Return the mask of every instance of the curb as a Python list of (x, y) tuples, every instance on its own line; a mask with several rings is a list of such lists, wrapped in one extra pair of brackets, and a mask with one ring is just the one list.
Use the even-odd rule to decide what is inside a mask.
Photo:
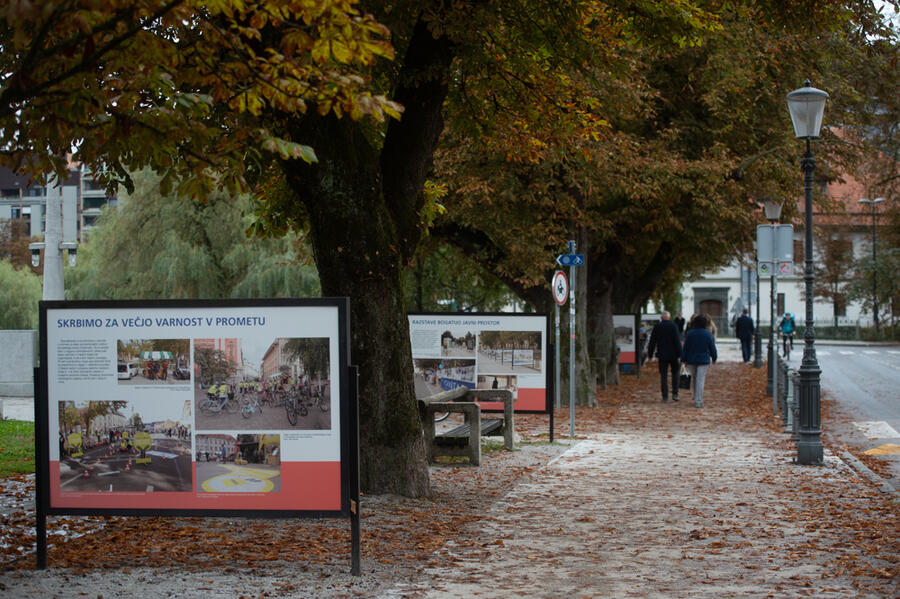
[(856, 471), (869, 480), (878, 487), (881, 492), (892, 494), (895, 496), (894, 501), (900, 501), (900, 492), (889, 482), (879, 476), (870, 469), (862, 462), (846, 450), (840, 449), (837, 452), (845, 462), (851, 465)]

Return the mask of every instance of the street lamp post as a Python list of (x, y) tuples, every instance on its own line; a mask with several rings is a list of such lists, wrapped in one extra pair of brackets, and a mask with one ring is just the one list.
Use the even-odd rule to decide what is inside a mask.
[[(777, 415), (777, 349), (775, 323), (777, 314), (776, 310), (777, 286), (777, 262), (773, 262), (773, 266), (771, 270), (770, 285), (770, 331), (768, 349), (768, 366), (767, 394), (773, 398), (773, 410)], [(762, 203), (766, 219), (774, 226), (779, 220), (782, 210), (783, 202), (770, 198), (765, 198)], [(773, 231), (772, 239), (773, 243), (772, 252), (772, 260), (777, 259), (775, 250), (776, 236)]]
[(872, 239), (873, 281), (873, 316), (875, 331), (879, 333), (879, 315), (877, 289), (877, 265), (876, 242), (876, 204), (883, 202), (885, 198), (875, 198), (873, 199), (858, 199), (859, 203), (870, 204), (872, 209)]
[(40, 264), (40, 252), (44, 249), (44, 267), (42, 300), (65, 300), (63, 265), (63, 253), (67, 253), (69, 266), (75, 266), (78, 243), (71, 241), (63, 241), (62, 218), (62, 202), (61, 189), (48, 189), (46, 200), (46, 220), (44, 241), (28, 244), (32, 255), (32, 265), (37, 268)]
[(805, 291), (806, 317), (804, 337), (805, 346), (799, 373), (799, 420), (797, 450), (797, 463), (802, 464), (822, 464), (824, 455), (824, 449), (821, 439), (820, 369), (816, 358), (813, 304), (814, 294), (812, 193), (815, 164), (809, 140), (819, 137), (827, 93), (812, 87), (808, 79), (803, 87), (787, 94), (787, 100), (796, 138), (805, 140), (807, 146), (800, 165), (804, 174), (805, 206), (804, 232), (805, 236)]

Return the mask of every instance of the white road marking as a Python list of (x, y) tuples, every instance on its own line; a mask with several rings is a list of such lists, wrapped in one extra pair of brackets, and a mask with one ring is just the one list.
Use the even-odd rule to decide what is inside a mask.
[(832, 353), (829, 351), (821, 351), (817, 350), (817, 355), (829, 356)]
[(864, 350), (863, 353), (866, 354), (878, 354), (879, 352), (872, 350)]
[(854, 424), (868, 439), (873, 439), (900, 438), (900, 434), (894, 428), (884, 421), (869, 421), (867, 422), (854, 422)]
[(854, 355), (855, 352), (851, 351), (841, 350), (838, 352), (842, 355)]
[(145, 454), (164, 458), (167, 459), (173, 459), (178, 457), (179, 455), (166, 452), (162, 452), (153, 450), (149, 450)]
[(900, 351), (894, 350), (887, 350), (887, 353), (896, 355), (900, 355)]

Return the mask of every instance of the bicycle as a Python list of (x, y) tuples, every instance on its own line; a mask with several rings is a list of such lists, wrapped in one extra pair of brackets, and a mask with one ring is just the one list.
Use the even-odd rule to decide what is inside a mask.
[(316, 391), (312, 392), (312, 397), (308, 404), (310, 408), (314, 407), (318, 407), (322, 412), (327, 412), (330, 408), (329, 402), (324, 399), (321, 389), (317, 389)]
[(224, 397), (209, 397), (202, 402), (200, 406), (200, 411), (207, 415), (221, 413), (223, 410), (229, 413), (235, 413), (238, 411), (239, 407), (237, 400), (226, 396)]
[(261, 404), (259, 400), (255, 398), (252, 400), (244, 398), (241, 407), (241, 413), (243, 418), (247, 419), (251, 415), (255, 413), (262, 414), (262, 408)]
[(785, 333), (782, 335), (783, 339), (783, 353), (785, 360), (790, 360), (790, 353), (793, 348), (793, 333)]
[(296, 425), (298, 412), (302, 418), (308, 415), (308, 409), (304, 403), (298, 398), (289, 395), (286, 399), (284, 404), (288, 421), (292, 426)]

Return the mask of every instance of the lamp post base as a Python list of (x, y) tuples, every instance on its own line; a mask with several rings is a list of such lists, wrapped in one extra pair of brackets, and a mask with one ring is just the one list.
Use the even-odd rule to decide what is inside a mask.
[(797, 448), (797, 463), (803, 465), (821, 465), (824, 460), (824, 448), (819, 438), (818, 434), (807, 435), (800, 432), (796, 448)]

